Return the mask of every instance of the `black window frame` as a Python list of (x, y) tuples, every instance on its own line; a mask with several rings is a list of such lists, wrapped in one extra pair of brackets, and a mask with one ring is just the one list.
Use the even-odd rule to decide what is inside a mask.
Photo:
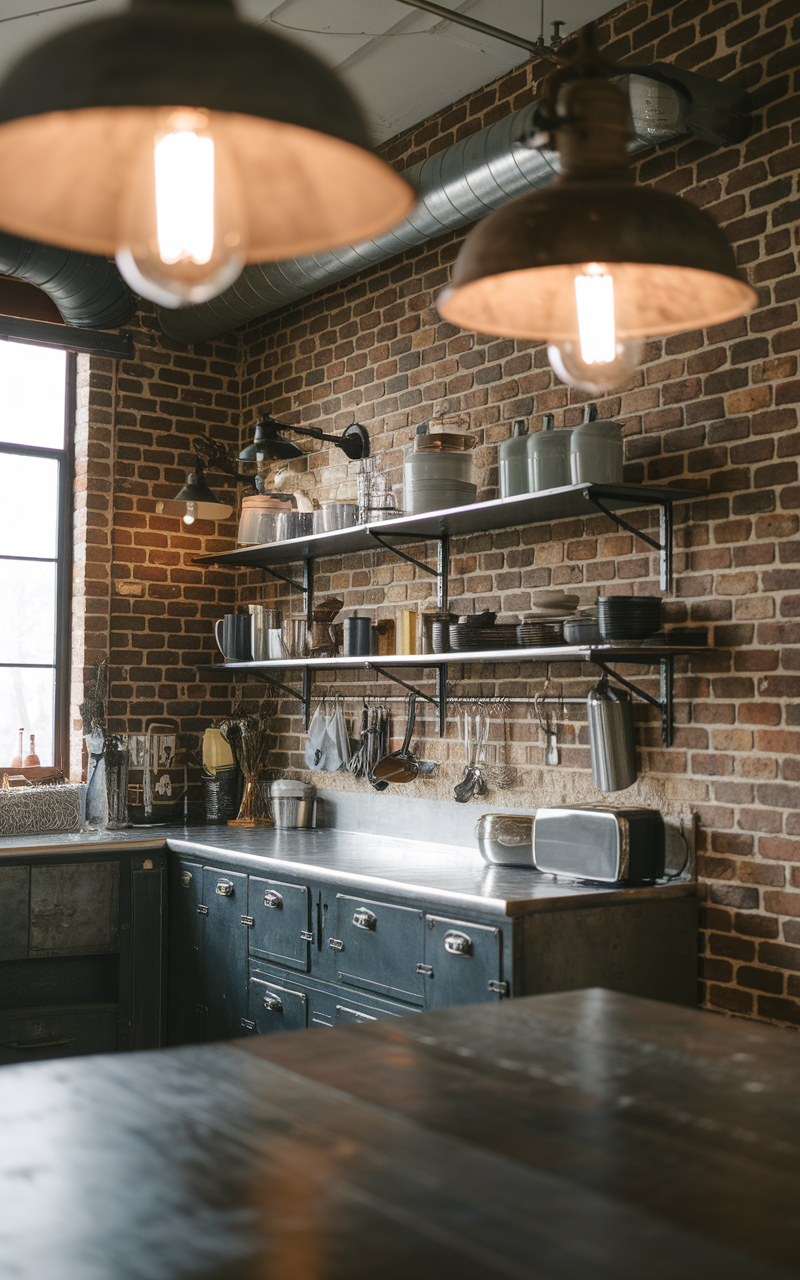
[[(56, 604), (54, 664), (11, 662), (0, 662), (0, 669), (54, 669), (53, 767), (68, 776), (70, 735), (69, 728), (70, 700), (73, 535), (73, 502), (75, 459), (74, 437), (75, 433), (77, 362), (75, 353), (68, 350), (66, 364), (64, 445), (61, 449), (0, 442), (0, 459), (6, 455), (55, 460), (59, 463), (56, 557), (33, 557), (0, 555), (0, 561), (10, 560), (43, 563), (56, 563)], [(0, 757), (0, 771), (7, 771), (12, 765)], [(44, 345), (33, 342), (27, 345)]]

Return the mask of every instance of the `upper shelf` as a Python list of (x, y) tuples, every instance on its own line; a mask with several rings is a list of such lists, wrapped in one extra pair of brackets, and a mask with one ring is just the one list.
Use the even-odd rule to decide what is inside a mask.
[(650, 506), (668, 507), (674, 503), (702, 497), (699, 491), (626, 485), (604, 485), (585, 483), (528, 494), (393, 519), (275, 543), (240, 547), (233, 551), (195, 558), (195, 563), (225, 565), (233, 567), (258, 567), (360, 551), (373, 550), (379, 545), (374, 536), (391, 536), (393, 546), (426, 538), (433, 541), (448, 536), (458, 536), (521, 525), (588, 516), (607, 506), (609, 510), (638, 509)]

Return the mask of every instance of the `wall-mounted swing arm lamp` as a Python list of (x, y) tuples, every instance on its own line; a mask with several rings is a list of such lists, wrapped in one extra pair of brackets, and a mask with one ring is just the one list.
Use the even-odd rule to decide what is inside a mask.
[(291, 459), (304, 456), (304, 451), (282, 437), (282, 432), (291, 431), (299, 435), (325, 441), (342, 450), (350, 461), (356, 461), (369, 456), (370, 452), (369, 436), (365, 428), (359, 424), (350, 424), (341, 435), (328, 434), (320, 428), (303, 427), (280, 423), (268, 415), (263, 415), (257, 420), (253, 441), (237, 456), (240, 462), (268, 462)]
[(130, 0), (125, 12), (67, 28), (24, 55), (0, 82), (0, 228), (31, 239), (117, 259), (122, 274), (137, 292), (170, 308), (211, 299), (232, 284), (246, 263), (272, 261), (360, 242), (388, 229), (406, 215), (415, 195), (407, 182), (372, 152), (360, 109), (339, 79), (314, 56), (274, 32), (239, 18), (233, 0)]
[(186, 483), (172, 499), (160, 502), (157, 509), (160, 514), (173, 515), (181, 518), (189, 526), (199, 519), (204, 520), (220, 521), (229, 518), (233, 512), (233, 506), (218, 499), (207, 483), (205, 477), (206, 469), (249, 486), (256, 492), (260, 492), (258, 477), (242, 475), (233, 461), (215, 444), (204, 437), (199, 437), (194, 441), (195, 461), (194, 468), (188, 475)]
[(625, 94), (605, 77), (643, 70), (609, 62), (595, 47), (592, 27), (581, 32), (573, 58), (548, 78), (539, 114), (541, 131), (533, 144), (558, 148), (562, 172), (555, 184), (513, 200), (484, 218), (468, 235), (454, 266), (451, 282), (437, 300), (443, 318), (478, 333), (547, 340), (550, 363), (561, 380), (582, 390), (601, 394), (625, 384), (641, 357), (643, 338), (704, 328), (740, 316), (757, 305), (757, 292), (740, 276), (731, 247), (710, 215), (684, 199), (634, 184), (628, 166), (629, 111)]

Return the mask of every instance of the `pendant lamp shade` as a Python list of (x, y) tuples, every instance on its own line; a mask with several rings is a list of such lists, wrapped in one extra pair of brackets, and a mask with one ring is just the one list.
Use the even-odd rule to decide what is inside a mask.
[(120, 247), (121, 225), (142, 152), (152, 148), (166, 111), (202, 111), (208, 132), (216, 139), (220, 175), (224, 164), (237, 190), (237, 229), (227, 241), (241, 247), (241, 263), (283, 259), (369, 238), (401, 220), (414, 200), (410, 185), (372, 153), (359, 108), (335, 75), (310, 54), (268, 30), (239, 20), (231, 0), (132, 0), (126, 13), (67, 29), (23, 57), (0, 84), (0, 227), (21, 236), (111, 257)]
[(160, 505), (160, 513), (181, 517), (186, 523), (193, 523), (195, 519), (218, 521), (227, 519), (233, 513), (233, 507), (229, 504), (220, 501), (206, 483), (202, 470), (189, 473), (186, 483), (172, 500), (163, 501)]

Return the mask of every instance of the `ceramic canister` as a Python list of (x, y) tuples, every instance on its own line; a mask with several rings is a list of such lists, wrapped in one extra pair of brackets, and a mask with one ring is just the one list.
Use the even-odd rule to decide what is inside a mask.
[(572, 483), (621, 484), (623, 480), (623, 442), (621, 425), (611, 420), (594, 420), (595, 404), (587, 404), (584, 423), (572, 431), (570, 447), (570, 470)]
[(501, 498), (530, 492), (527, 459), (528, 438), (524, 418), (514, 421), (512, 436), (498, 446), (499, 490)]
[(527, 446), (527, 457), (528, 479), (530, 490), (536, 492), (565, 486), (571, 484), (570, 469), (570, 442), (573, 431), (566, 429), (554, 430), (554, 416), (548, 413), (544, 415), (542, 429), (528, 437)]

